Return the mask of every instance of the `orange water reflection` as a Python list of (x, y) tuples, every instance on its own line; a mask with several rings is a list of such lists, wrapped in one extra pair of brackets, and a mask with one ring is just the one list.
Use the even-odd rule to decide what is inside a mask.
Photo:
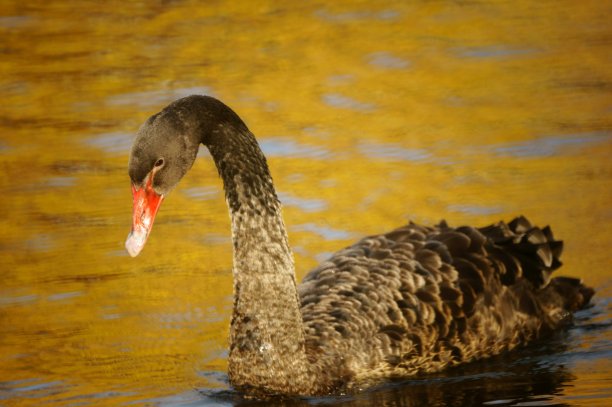
[[(363, 235), (384, 231), (407, 221), (484, 224), (523, 213), (538, 224), (551, 224), (556, 234), (566, 241), (565, 272), (585, 279), (600, 290), (600, 298), (610, 297), (610, 206), (612, 195), (612, 149), (608, 4), (604, 2), (411, 2), (335, 2), (333, 6), (313, 1), (290, 7), (248, 0), (231, 2), (26, 2), (7, 1), (0, 3), (0, 33), (2, 37), (0, 127), (0, 253), (0, 401), (20, 406), (141, 403), (198, 388), (223, 387), (231, 296), (229, 223), (219, 180), (208, 155), (204, 153), (180, 187), (164, 202), (145, 252), (134, 261), (122, 249), (130, 225), (131, 199), (125, 164), (132, 135), (144, 119), (178, 96), (205, 92), (221, 98), (239, 112), (262, 142), (283, 201), (300, 277), (326, 255)], [(571, 367), (572, 384), (559, 397), (566, 400), (603, 394), (612, 369), (604, 359)], [(592, 340), (610, 344), (610, 332), (597, 334)]]

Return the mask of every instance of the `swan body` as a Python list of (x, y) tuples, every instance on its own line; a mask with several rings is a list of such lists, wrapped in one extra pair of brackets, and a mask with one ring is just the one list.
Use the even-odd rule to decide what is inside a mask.
[(386, 379), (407, 377), (424, 372), (434, 372), (458, 364), (492, 356), (539, 338), (571, 321), (571, 312), (586, 306), (594, 292), (576, 279), (550, 276), (560, 265), (561, 241), (555, 240), (549, 227), (537, 228), (523, 217), (482, 228), (450, 226), (443, 222), (436, 226), (422, 226), (411, 223), (384, 234), (367, 237), (338, 252), (309, 273), (298, 286), (295, 280), (294, 263), (278, 201), (266, 161), (253, 135), (233, 110), (212, 97), (194, 95), (176, 101), (146, 121), (139, 131), (131, 151), (129, 169), (134, 199), (133, 225), (125, 247), (133, 257), (143, 249), (161, 201), (193, 165), (200, 143), (209, 149), (223, 182), (231, 220), (233, 248), (234, 304), (230, 328), (229, 377), (232, 386), (251, 396), (336, 394), (355, 391)]

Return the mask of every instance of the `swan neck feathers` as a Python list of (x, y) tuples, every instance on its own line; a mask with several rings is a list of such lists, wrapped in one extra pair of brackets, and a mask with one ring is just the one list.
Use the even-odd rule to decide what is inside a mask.
[(239, 118), (228, 107), (213, 99), (194, 98), (200, 108), (198, 120), (209, 124), (197, 126), (202, 142), (210, 151), (224, 186), (226, 200), (230, 214), (233, 247), (234, 303), (230, 332), (229, 374), (232, 386), (252, 392), (253, 377), (258, 377), (257, 392), (273, 394), (283, 393), (304, 394), (313, 376), (306, 358), (303, 322), (295, 279), (294, 262), (281, 212), (281, 206), (274, 188), (267, 162), (254, 136)]

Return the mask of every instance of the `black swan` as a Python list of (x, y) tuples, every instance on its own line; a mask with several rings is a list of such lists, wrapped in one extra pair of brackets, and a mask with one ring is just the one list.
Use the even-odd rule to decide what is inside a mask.
[(381, 235), (369, 236), (338, 252), (309, 273), (301, 284), (296, 285), (293, 259), (278, 200), (266, 160), (253, 134), (235, 112), (215, 98), (196, 95), (179, 99), (148, 119), (139, 130), (130, 154), (129, 169), (133, 194), (133, 225), (125, 246), (132, 257), (138, 255), (145, 243), (162, 200), (191, 168), (201, 143), (209, 149), (223, 183), (230, 214), (233, 245), (234, 307), (231, 322), (228, 373), (232, 387), (251, 396), (340, 394), (354, 392), (386, 379), (412, 376), (495, 355), (541, 337), (571, 322), (572, 312), (587, 306), (594, 291), (574, 278), (550, 276), (560, 265), (562, 242), (554, 239), (550, 227), (538, 228), (523, 217), (481, 228), (465, 226), (454, 228), (443, 222), (436, 226), (422, 226), (412, 223)]

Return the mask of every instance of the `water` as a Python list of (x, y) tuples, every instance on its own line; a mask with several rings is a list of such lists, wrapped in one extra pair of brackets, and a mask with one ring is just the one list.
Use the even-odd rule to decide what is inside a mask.
[(278, 405), (453, 405), (519, 406), (606, 405), (612, 400), (610, 228), (612, 193), (612, 120), (609, 5), (604, 2), (541, 1), (491, 2), (304, 2), (294, 5), (246, 1), (227, 2), (1, 2), (0, 7), (0, 195), (0, 406), (149, 406), (252, 405), (229, 388), (226, 373), (228, 325), (231, 308), (231, 241), (221, 185), (208, 153), (202, 152), (190, 174), (164, 202), (146, 248), (137, 259), (129, 258), (122, 247), (131, 223), (131, 197), (126, 162), (133, 135), (144, 119), (178, 97), (201, 92), (221, 98), (240, 114), (260, 140), (285, 207), (285, 219), (295, 253), (298, 279), (330, 253), (364, 235), (389, 230), (411, 219), (430, 225), (445, 217), (450, 224), (482, 225), (524, 213), (538, 225), (551, 224), (556, 235), (565, 241), (562, 273), (581, 277), (597, 290), (593, 308), (580, 313), (575, 326), (551, 339), (507, 355), (438, 374), (384, 385), (354, 396), (278, 401)]

